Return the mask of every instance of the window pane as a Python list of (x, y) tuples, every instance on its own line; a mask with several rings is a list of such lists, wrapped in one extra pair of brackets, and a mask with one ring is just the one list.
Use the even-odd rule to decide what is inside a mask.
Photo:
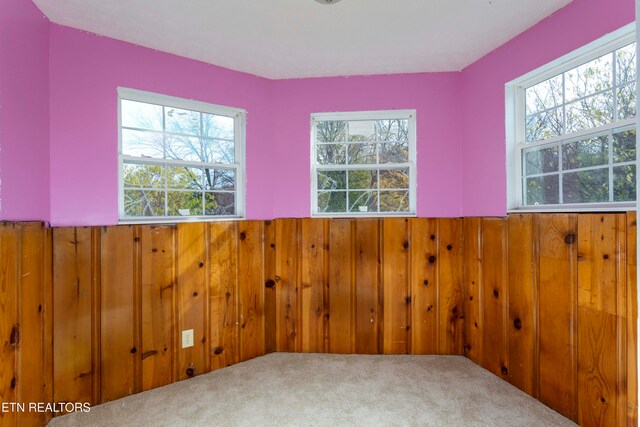
[(393, 120), (380, 120), (376, 121), (377, 139), (379, 141), (404, 141), (404, 142), (408, 141), (408, 119), (395, 119)]
[(376, 170), (358, 170), (354, 171), (348, 171), (348, 189), (377, 189), (377, 179), (378, 179)]
[(318, 212), (333, 212), (338, 213), (346, 211), (346, 191), (334, 191), (330, 192), (318, 192)]
[(205, 215), (236, 215), (235, 198), (235, 193), (217, 192), (207, 192), (205, 195)]
[(140, 131), (135, 131), (126, 129), (122, 129), (122, 154), (129, 156), (132, 156), (144, 158), (153, 158), (162, 159), (164, 156), (163, 139), (163, 135), (160, 133)]
[(204, 186), (205, 190), (236, 190), (236, 171), (232, 169), (220, 169), (204, 168)]
[(222, 116), (204, 113), (202, 113), (202, 124), (203, 130), (202, 134), (204, 138), (234, 140), (234, 119), (231, 117)]
[(614, 193), (614, 201), (618, 202), (621, 201), (636, 201), (636, 178), (635, 165), (626, 165), (626, 166), (613, 167)]
[(582, 97), (607, 89), (612, 88), (612, 54), (607, 54), (571, 70), (565, 73), (565, 93), (566, 101), (570, 101)]
[(621, 87), (617, 92), (617, 99), (618, 119), (621, 120), (629, 118), (632, 118), (636, 116), (636, 93), (635, 84), (632, 84)]
[(525, 90), (526, 104), (526, 115), (530, 115), (541, 111), (546, 110), (560, 106), (563, 102), (562, 95), (562, 74), (542, 82)]
[(202, 162), (202, 150), (200, 138), (175, 135), (166, 135), (166, 158), (170, 159), (188, 161), (193, 161)]
[(608, 168), (583, 171), (568, 173), (563, 176), (563, 203), (586, 203), (607, 202), (609, 198)]
[(564, 144), (562, 146), (563, 169), (565, 170), (602, 165), (608, 163), (608, 139), (605, 135), (599, 137), (589, 138)]
[(202, 169), (189, 167), (177, 166), (168, 165), (167, 168), (167, 184), (168, 188), (187, 189), (202, 190), (202, 182), (203, 176)]
[(129, 127), (150, 130), (163, 131), (163, 115), (162, 106), (151, 104), (127, 100), (121, 100), (121, 125), (124, 127)]
[(395, 169), (393, 170), (380, 170), (380, 175), (379, 180), (381, 189), (405, 189), (409, 188), (409, 173), (408, 169)]
[(324, 165), (331, 164), (345, 164), (346, 158), (346, 144), (324, 144), (317, 146), (317, 160), (318, 164)]
[(403, 163), (409, 161), (409, 155), (408, 142), (404, 141), (405, 142), (399, 142), (383, 143), (379, 144), (379, 163)]
[(376, 144), (362, 144), (358, 143), (356, 144), (349, 144), (348, 149), (348, 163), (353, 164), (377, 164), (376, 155)]
[(377, 212), (377, 193), (373, 191), (349, 191), (349, 212)]
[(559, 204), (559, 175), (549, 175), (545, 176), (526, 179), (526, 205), (536, 205)]
[(321, 190), (346, 189), (346, 171), (319, 171), (317, 181), (318, 189)]
[(524, 151), (526, 175), (530, 175), (553, 172), (557, 172), (559, 164), (558, 153), (558, 146), (553, 146), (554, 147), (528, 149)]
[(230, 164), (235, 163), (235, 145), (234, 141), (205, 139), (202, 141), (203, 147), (203, 154), (204, 156), (203, 161), (207, 163), (215, 163)]
[(634, 161), (636, 158), (636, 133), (635, 129), (613, 134), (613, 162), (618, 163), (630, 161)]
[(380, 191), (380, 212), (407, 212), (409, 209), (409, 195), (408, 191)]
[(567, 132), (568, 133), (600, 126), (610, 123), (613, 118), (613, 101), (611, 92), (606, 92), (601, 94), (595, 95), (567, 105), (566, 108)]
[(167, 197), (168, 216), (187, 216), (194, 215), (198, 216), (203, 214), (202, 201), (202, 192), (179, 191), (169, 191)]
[(618, 83), (630, 82), (636, 80), (636, 43), (631, 44), (616, 51), (616, 74)]
[(192, 135), (196, 136), (201, 135), (200, 124), (200, 113), (195, 111), (180, 109), (172, 107), (165, 107), (165, 132), (173, 132), (181, 134)]
[(346, 142), (346, 128), (347, 126), (345, 121), (324, 121), (322, 122), (318, 122), (316, 126), (316, 142)]
[(158, 216), (164, 216), (165, 200), (165, 195), (164, 191), (143, 190), (124, 190), (124, 210), (126, 216), (147, 216), (151, 217)]
[(563, 127), (562, 122), (562, 109), (555, 109), (545, 112), (526, 117), (526, 142), (532, 142), (546, 139), (561, 135)]
[(375, 121), (348, 121), (349, 135), (348, 142), (369, 141), (375, 141), (376, 137), (375, 125)]
[(148, 188), (160, 188), (164, 187), (164, 168), (160, 165), (153, 165), (130, 163), (123, 163), (123, 175), (125, 187)]

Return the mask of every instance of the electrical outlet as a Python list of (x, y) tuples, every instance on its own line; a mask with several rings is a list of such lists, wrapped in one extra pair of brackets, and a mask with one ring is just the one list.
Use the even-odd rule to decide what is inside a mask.
[(188, 329), (190, 330), (183, 330), (182, 333), (182, 348), (184, 348), (193, 347), (194, 343), (194, 333), (193, 329)]

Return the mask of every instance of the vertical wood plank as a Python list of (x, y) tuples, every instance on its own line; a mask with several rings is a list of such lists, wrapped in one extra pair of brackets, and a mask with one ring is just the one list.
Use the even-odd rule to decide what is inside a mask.
[(104, 228), (101, 237), (101, 381), (101, 396), (103, 402), (133, 394), (136, 382), (135, 361), (140, 345), (136, 342), (135, 305), (136, 287), (134, 273), (135, 254), (133, 226), (119, 226)]
[[(18, 298), (17, 291), (19, 264), (19, 229), (15, 224), (1, 223), (0, 228), (0, 334), (2, 341), (0, 348), (0, 402), (16, 402), (18, 381), (16, 369), (16, 348), (18, 341)], [(0, 423), (9, 426), (16, 425), (19, 415), (15, 412), (0, 412)]]
[[(207, 337), (209, 331), (206, 312), (209, 287), (208, 283), (207, 266), (208, 257), (207, 250), (208, 246), (207, 227), (205, 223), (182, 223), (177, 225), (177, 291), (177, 317), (178, 321), (177, 342), (177, 365), (178, 369), (177, 378), (184, 379), (206, 372), (210, 360), (209, 351), (209, 345)], [(194, 343), (192, 347), (182, 348), (182, 332), (186, 330), (193, 330)]]
[[(20, 338), (17, 347), (17, 370), (20, 381), (18, 385), (18, 401), (22, 403), (47, 401), (45, 393), (45, 365), (44, 297), (45, 269), (44, 260), (46, 255), (45, 242), (46, 231), (41, 223), (21, 223), (20, 280), (18, 289)], [(20, 414), (20, 422), (24, 425), (44, 425), (46, 414), (31, 411)]]
[(507, 275), (508, 260), (507, 255), (507, 246), (506, 219), (500, 218), (483, 218), (483, 280), (484, 293), (483, 323), (484, 327), (483, 346), (483, 367), (504, 379), (508, 380), (508, 333), (507, 324), (508, 320), (507, 309), (508, 300)]
[(359, 354), (377, 354), (381, 351), (378, 347), (379, 337), (381, 304), (379, 299), (380, 295), (380, 255), (379, 251), (380, 233), (380, 221), (376, 219), (363, 219), (355, 220), (355, 271), (356, 345), (355, 352)]
[[(53, 403), (53, 333), (53, 230), (45, 225), (43, 236), (43, 321), (43, 361), (44, 365), (43, 374), (43, 402), (48, 403)], [(46, 413), (44, 416), (44, 424), (48, 423), (54, 414)]]
[(408, 229), (408, 220), (404, 218), (383, 218), (383, 280), (384, 306), (383, 349), (385, 354), (406, 354), (410, 348), (409, 331), (409, 311), (411, 300), (408, 284), (408, 262), (409, 252)]
[(211, 343), (210, 355), (212, 369), (217, 369), (232, 365), (239, 362), (238, 294), (238, 223), (232, 222), (213, 222), (209, 224), (210, 230), (210, 242), (211, 288), (210, 297), (211, 323), (210, 327)]
[(462, 281), (462, 219), (450, 218), (448, 219), (438, 219), (438, 254), (436, 263), (438, 278), (438, 354), (462, 355), (464, 342), (463, 288)]
[(265, 345), (265, 353), (271, 353), (276, 351), (276, 321), (277, 317), (276, 298), (276, 283), (275, 278), (277, 245), (276, 244), (276, 221), (264, 221), (264, 275), (265, 279), (264, 288)]
[(141, 360), (142, 390), (148, 390), (168, 384), (173, 382), (173, 360), (174, 351), (173, 347), (176, 331), (174, 319), (175, 251), (175, 226), (141, 226), (140, 230), (141, 256), (141, 321), (142, 327), (141, 340)]
[(264, 330), (264, 268), (263, 264), (264, 256), (263, 252), (264, 222), (260, 221), (245, 221), (240, 223), (239, 244), (239, 304), (240, 326), (240, 360), (243, 361), (263, 355), (265, 342)]
[(352, 318), (354, 299), (352, 271), (353, 267), (352, 238), (352, 221), (347, 219), (330, 219), (330, 294), (329, 301), (330, 306), (329, 325), (329, 353), (353, 353), (355, 349), (352, 345), (352, 337), (355, 333)]
[(326, 315), (324, 301), (324, 287), (328, 280), (325, 268), (325, 258), (327, 254), (327, 244), (324, 240), (325, 236), (325, 229), (328, 225), (328, 219), (312, 219), (306, 218), (301, 220), (301, 299), (301, 351), (306, 352), (324, 352), (324, 332)]
[(508, 320), (509, 336), (509, 382), (521, 390), (532, 396), (538, 396), (538, 366), (537, 325), (538, 309), (537, 234), (533, 232), (537, 224), (537, 220), (534, 225), (534, 216), (530, 214), (513, 214), (508, 216), (508, 274), (509, 316)]
[(539, 400), (572, 420), (577, 420), (577, 256), (577, 215), (563, 214), (540, 214), (538, 218), (539, 231), (538, 235), (539, 245), (539, 316), (538, 321), (539, 329)]
[(627, 282), (627, 307), (626, 311), (627, 333), (627, 389), (626, 424), (630, 426), (636, 426), (638, 423), (638, 393), (637, 328), (638, 316), (637, 263), (637, 215), (635, 211), (627, 211), (626, 238), (626, 256), (627, 264), (626, 268)]
[(619, 295), (617, 266), (618, 236), (618, 215), (610, 214), (578, 215), (578, 422), (582, 425), (615, 425), (618, 421), (618, 401), (621, 390), (617, 387), (618, 373), (618, 354), (619, 347), (617, 321), (617, 307)]
[(299, 301), (298, 282), (299, 230), (299, 219), (278, 219), (276, 223), (276, 310), (278, 314), (276, 320), (276, 351), (300, 351), (300, 341), (299, 312), (300, 306)]
[(92, 335), (92, 261), (93, 257), (92, 232), (90, 228), (78, 227), (53, 228), (53, 398), (55, 402), (89, 402), (93, 404), (100, 402), (93, 400), (93, 382), (99, 377), (99, 373), (93, 370), (92, 341), (100, 338)]
[(437, 240), (438, 228), (438, 223), (437, 219), (413, 218), (410, 221), (411, 249), (411, 294), (413, 298), (411, 329), (411, 354), (438, 354), (438, 305), (437, 301), (438, 293), (438, 277), (436, 265), (438, 250)]
[(482, 281), (483, 262), (482, 255), (482, 218), (463, 218), (464, 252), (463, 256), (464, 272), (465, 308), (465, 356), (477, 364), (483, 365), (483, 325), (484, 289)]

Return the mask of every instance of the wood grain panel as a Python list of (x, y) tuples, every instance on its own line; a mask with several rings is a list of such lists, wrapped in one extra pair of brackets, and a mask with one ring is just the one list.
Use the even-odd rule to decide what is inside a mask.
[(264, 276), (263, 255), (264, 221), (244, 221), (239, 227), (239, 279), (238, 284), (239, 290), (240, 340), (240, 360), (242, 361), (263, 355), (265, 342), (264, 333)]
[(408, 220), (404, 218), (383, 218), (383, 296), (384, 311), (383, 320), (383, 350), (385, 354), (407, 354), (410, 348), (409, 322), (410, 318), (411, 296), (409, 292), (408, 273), (409, 246), (408, 225)]
[(351, 219), (331, 219), (330, 224), (330, 285), (329, 305), (330, 309), (329, 322), (329, 353), (355, 353), (355, 329), (353, 311), (354, 300), (353, 277), (353, 236)]
[(101, 399), (105, 402), (136, 393), (136, 382), (140, 372), (135, 372), (135, 360), (140, 347), (136, 339), (135, 309), (137, 304), (134, 271), (134, 229), (130, 226), (103, 228), (101, 240)]
[[(177, 247), (176, 251), (177, 287), (176, 291), (178, 328), (176, 340), (177, 346), (177, 379), (184, 379), (207, 372), (210, 361), (208, 338), (209, 331), (208, 318), (208, 294), (209, 289), (208, 278), (208, 244), (207, 227), (205, 223), (182, 223), (177, 225)], [(181, 341), (181, 333), (186, 330), (193, 330), (194, 342), (192, 347), (182, 348)]]
[(210, 328), (211, 344), (210, 353), (212, 369), (218, 369), (238, 363), (240, 359), (239, 348), (238, 295), (238, 223), (228, 222), (213, 222), (209, 224), (210, 230), (210, 254), (211, 276), (210, 284), (211, 288), (210, 297), (211, 323)]
[(508, 320), (507, 309), (508, 303), (507, 270), (508, 264), (506, 219), (498, 218), (484, 218), (483, 223), (483, 274), (484, 314), (483, 325), (484, 329), (483, 342), (483, 367), (506, 380), (508, 379), (508, 331), (507, 326)]
[(637, 217), (636, 212), (627, 212), (626, 234), (627, 288), (627, 307), (626, 311), (627, 333), (627, 369), (626, 374), (627, 391), (626, 424), (630, 426), (636, 426), (638, 423), (638, 402), (637, 347), (638, 343), (637, 334), (638, 313), (637, 264)]
[(328, 246), (328, 242), (325, 242), (325, 236), (328, 226), (328, 219), (312, 219), (306, 218), (301, 220), (300, 230), (301, 260), (300, 268), (301, 282), (300, 296), (301, 308), (300, 326), (301, 338), (301, 352), (324, 352), (325, 324), (328, 312), (325, 310), (324, 289), (328, 282), (328, 273), (325, 268)]
[(276, 351), (276, 321), (277, 317), (276, 304), (276, 292), (275, 271), (276, 255), (277, 251), (276, 244), (276, 221), (265, 221), (264, 224), (264, 287), (264, 305), (265, 329), (264, 333), (265, 337), (265, 353), (271, 353)]
[(81, 227), (75, 228), (53, 228), (53, 375), (54, 379), (53, 398), (55, 402), (89, 402), (93, 404), (100, 403), (93, 399), (93, 382), (99, 383), (99, 372), (93, 370), (92, 341), (100, 339), (92, 334), (92, 266), (93, 260), (92, 229)]
[(538, 294), (538, 257), (537, 220), (535, 216), (523, 214), (515, 214), (508, 217), (508, 254), (509, 336), (509, 382), (528, 394), (534, 396), (538, 396), (538, 345), (537, 334)]
[(355, 306), (356, 323), (355, 352), (359, 354), (379, 354), (380, 324), (380, 312), (382, 308), (380, 301), (380, 252), (379, 248), (380, 238), (380, 221), (376, 219), (361, 219), (355, 222), (355, 295), (356, 301)]
[(276, 253), (276, 313), (278, 313), (276, 320), (276, 351), (301, 351), (300, 331), (298, 325), (300, 316), (298, 264), (298, 258), (300, 253), (299, 244), (299, 219), (278, 219), (276, 223), (276, 245), (278, 249)]
[(571, 419), (577, 420), (577, 253), (577, 216), (568, 214), (538, 215), (539, 235), (539, 313), (538, 317), (539, 331), (539, 398), (542, 402)]
[(438, 344), (438, 309), (437, 299), (438, 295), (438, 276), (435, 264), (438, 254), (437, 236), (438, 224), (436, 219), (412, 218), (410, 222), (411, 248), (411, 269), (410, 273), (412, 302), (411, 337), (411, 354), (437, 354)]
[(140, 226), (141, 262), (141, 360), (142, 390), (148, 390), (174, 382), (173, 375), (174, 371), (173, 366), (174, 346), (176, 331), (174, 318), (175, 260), (175, 227), (171, 226)]
[(482, 255), (482, 218), (464, 218), (463, 223), (464, 253), (463, 258), (465, 302), (465, 356), (477, 364), (483, 365), (483, 331), (484, 287), (482, 281), (483, 262)]
[[(8, 223), (1, 223), (0, 228), (0, 335), (2, 339), (0, 350), (0, 402), (16, 402), (18, 382), (20, 381), (19, 374), (16, 370), (16, 350), (19, 340), (18, 309), (18, 293), (17, 289), (19, 269), (20, 225)], [(16, 425), (18, 418), (18, 412), (0, 412), (0, 423), (9, 426)]]
[(438, 258), (436, 262), (438, 273), (438, 354), (462, 355), (464, 342), (463, 334), (464, 330), (462, 267), (461, 261), (462, 255), (462, 219), (438, 219)]

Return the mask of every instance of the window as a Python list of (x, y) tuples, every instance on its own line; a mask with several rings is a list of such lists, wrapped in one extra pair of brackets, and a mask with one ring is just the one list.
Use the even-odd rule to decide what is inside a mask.
[(241, 110), (128, 89), (119, 88), (119, 217), (121, 222), (150, 221), (177, 221), (195, 218), (217, 218), (242, 217), (244, 202), (244, 132), (245, 112)]
[(346, 113), (320, 113), (312, 115), (312, 215), (319, 216), (415, 215), (416, 181), (415, 161), (416, 151), (415, 110)]
[(636, 53), (635, 36), (630, 27), (626, 27), (559, 60), (507, 85), (507, 109), (512, 104), (513, 117), (507, 116), (508, 153), (510, 196), (509, 208), (595, 208), (593, 209), (633, 207), (636, 197)]

